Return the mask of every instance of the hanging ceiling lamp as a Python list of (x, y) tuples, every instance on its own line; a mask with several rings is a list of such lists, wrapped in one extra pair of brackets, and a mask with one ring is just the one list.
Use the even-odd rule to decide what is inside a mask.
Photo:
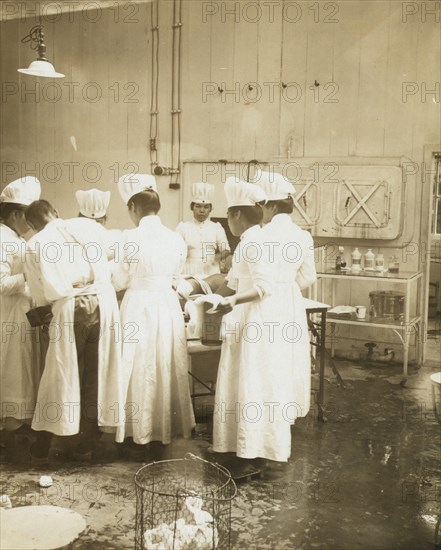
[(43, 28), (40, 24), (32, 28), (27, 36), (20, 41), (23, 43), (31, 42), (31, 48), (38, 51), (38, 56), (37, 60), (32, 61), (28, 69), (18, 69), (18, 72), (34, 76), (41, 77), (63, 78), (66, 75), (56, 72), (54, 66), (45, 58), (46, 48), (44, 41), (44, 34), (42, 30)]

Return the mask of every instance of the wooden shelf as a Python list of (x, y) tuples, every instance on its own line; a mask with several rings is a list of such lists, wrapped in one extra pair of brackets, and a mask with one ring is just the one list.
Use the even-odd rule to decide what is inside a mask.
[(403, 329), (407, 326), (417, 325), (421, 320), (421, 316), (413, 316), (407, 323), (404, 319), (400, 320), (383, 318), (376, 320), (371, 319), (367, 316), (366, 319), (359, 319), (354, 315), (349, 318), (328, 313), (327, 322), (331, 323), (353, 325), (368, 326), (378, 328)]

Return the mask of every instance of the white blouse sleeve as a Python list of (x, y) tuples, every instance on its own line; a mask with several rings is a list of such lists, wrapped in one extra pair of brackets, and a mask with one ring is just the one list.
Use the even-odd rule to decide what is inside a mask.
[(102, 242), (102, 245), (106, 253), (109, 260), (113, 260), (113, 259), (118, 257), (122, 250), (124, 240), (123, 237), (123, 231), (115, 229), (107, 229), (101, 226), (100, 226), (99, 230)]
[(10, 253), (9, 255), (5, 250), (1, 249), (0, 252), (0, 294), (4, 295), (25, 294), (26, 288), (26, 284), (24, 276), (22, 273), (12, 275), (12, 268), (13, 260)]
[(307, 237), (306, 240), (306, 245), (304, 249), (304, 260), (297, 273), (296, 281), (301, 290), (302, 289), (306, 288), (315, 283), (317, 279), (315, 262), (314, 253), (314, 248), (313, 239), (309, 232), (306, 232)]
[(112, 284), (117, 292), (127, 289), (130, 282), (130, 263), (126, 255), (129, 248), (126, 232), (123, 232), (120, 242), (115, 250), (115, 257), (109, 262)]
[(228, 240), (226, 234), (225, 230), (219, 222), (217, 222), (216, 225), (216, 241), (217, 247), (220, 252), (229, 251), (230, 251), (230, 248)]
[(237, 292), (238, 286), (238, 281), (236, 277), (234, 275), (233, 270), (231, 267), (226, 276), (225, 281), (228, 287), (236, 292)]
[(44, 286), (39, 262), (37, 259), (35, 250), (28, 247), (27, 249), (26, 258), (24, 269), (26, 275), (27, 283), (29, 287), (30, 294), (37, 307), (38, 306), (43, 306), (50, 303), (46, 297), (44, 291)]
[(261, 298), (271, 295), (273, 291), (273, 286), (275, 279), (274, 269), (276, 264), (269, 262), (269, 252), (268, 247), (264, 246), (262, 241), (255, 240), (257, 241), (248, 244), (248, 249), (246, 255), (246, 259), (252, 281), (253, 288), (256, 290)]
[(177, 238), (177, 248), (179, 252), (179, 260), (177, 264), (176, 269), (173, 275), (172, 283), (175, 287), (182, 278), (182, 273), (186, 259), (187, 255), (187, 246), (183, 238), (180, 235), (178, 240)]
[(184, 222), (180, 222), (176, 228), (175, 231), (177, 233), (185, 240), (185, 227)]

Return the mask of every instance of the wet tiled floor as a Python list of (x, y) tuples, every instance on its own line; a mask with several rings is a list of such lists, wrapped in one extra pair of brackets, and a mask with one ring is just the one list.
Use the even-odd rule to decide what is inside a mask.
[[(389, 365), (378, 367), (339, 362), (338, 367), (346, 387), (339, 386), (333, 374), (327, 371), (326, 394), (328, 421), (324, 423), (317, 421), (317, 409), (313, 407), (308, 417), (297, 422), (292, 431), (292, 455), (288, 464), (262, 463), (263, 478), (239, 483), (232, 514), (232, 548), (247, 550), (319, 549), (328, 550), (429, 550), (440, 547), (441, 489), (441, 443), (440, 428), (433, 413), (430, 374), (441, 370), (439, 362), (431, 360), (420, 371), (412, 370), (406, 387), (401, 387), (401, 367)], [(46, 469), (30, 469), (26, 451), (26, 440), (21, 441), (11, 461), (2, 464), (2, 492), (10, 495), (14, 507), (29, 504), (52, 504), (71, 508), (84, 516), (89, 528), (74, 545), (75, 550), (117, 550), (133, 548), (135, 517), (134, 475), (143, 463), (119, 457), (110, 437), (105, 435), (100, 443), (99, 455), (94, 463), (86, 465), (61, 461)], [(208, 427), (199, 423), (195, 439), (189, 441), (177, 440), (167, 447), (154, 447), (150, 460), (180, 458), (187, 452), (226, 464), (229, 456), (208, 454)], [(56, 483), (49, 489), (41, 489), (37, 483), (41, 474), (50, 474)], [(431, 358), (437, 356), (440, 340), (431, 340)]]

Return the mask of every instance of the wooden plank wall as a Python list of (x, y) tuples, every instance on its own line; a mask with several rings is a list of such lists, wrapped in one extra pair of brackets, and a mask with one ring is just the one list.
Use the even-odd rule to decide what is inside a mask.
[[(182, 0), (182, 161), (227, 159), (247, 162), (252, 159), (284, 162), (290, 157), (313, 157), (328, 160), (359, 157), (374, 163), (374, 157), (407, 157), (410, 162), (406, 186), (405, 226), (403, 236), (391, 243), (383, 243), (374, 251), (400, 255), (407, 270), (417, 269), (424, 256), (417, 252), (407, 256), (401, 249), (410, 241), (423, 249), (428, 231), (430, 177), (421, 178), (424, 144), (440, 143), (440, 15), (426, 12), (439, 6), (439, 2), (371, 0), (271, 2)], [(131, 225), (115, 186), (121, 173), (151, 171), (148, 147), (151, 91), (151, 4), (118, 3), (107, 9), (79, 11), (50, 21), (44, 20), (48, 56), (67, 79), (38, 81), (15, 70), (28, 65), (35, 55), (20, 40), (38, 21), (33, 17), (3, 21), (0, 25), (0, 66), (2, 86), (0, 108), (0, 186), (22, 175), (36, 170), (43, 184), (43, 196), (54, 202), (63, 217), (76, 216), (75, 189), (94, 187), (112, 190), (109, 227), (127, 227)], [(158, 159), (163, 166), (170, 166), (171, 113), (172, 0), (159, 1), (159, 108)], [(183, 216), (183, 192), (168, 189), (169, 178), (159, 178), (163, 222), (173, 228)], [(338, 298), (340, 303), (366, 303), (369, 289), (347, 284)], [(407, 81), (411, 93), (403, 99), (403, 87)], [(378, 334), (363, 334), (363, 338), (378, 339)], [(345, 242), (348, 251), (357, 243)], [(357, 339), (356, 329), (347, 333)]]
[[(120, 8), (80, 11), (62, 16), (55, 23), (43, 18), (48, 58), (53, 61), (57, 70), (66, 74), (66, 79), (38, 79), (17, 73), (17, 67), (26, 67), (36, 56), (27, 45), (19, 42), (38, 21), (33, 17), (2, 22), (0, 26), (2, 99), (0, 107), (2, 120), (1, 131), (1, 185), (35, 169), (43, 184), (43, 196), (55, 203), (61, 215), (67, 217), (77, 214), (77, 205), (74, 198), (74, 190), (94, 187), (112, 190), (112, 197), (109, 212), (109, 226), (125, 227), (131, 223), (117, 192), (116, 181), (121, 174), (134, 171), (149, 172), (150, 168), (147, 146), (149, 137), (150, 109), (150, 51), (150, 4), (131, 4), (129, 9)], [(165, 47), (170, 41), (168, 36), (163, 36)]]
[[(338, 157), (406, 156), (420, 166), (424, 144), (439, 142), (439, 96), (421, 94), (424, 81), (431, 90), (440, 79), (439, 17), (423, 13), (428, 2), (411, 2), (417, 12), (403, 17), (403, 2), (366, 0), (319, 3), (309, 1), (287, 2), (212, 2), (213, 15), (206, 14), (207, 3), (200, 0), (183, 0), (182, 93), (182, 160), (209, 160), (223, 158), (247, 161), (251, 159), (268, 160), (293, 156)], [(148, 141), (150, 117), (150, 44), (151, 38), (150, 5), (136, 5), (92, 12), (64, 15), (53, 23), (44, 20), (48, 55), (68, 78), (53, 82), (63, 90), (60, 101), (52, 102), (45, 97), (57, 91), (41, 79), (39, 101), (25, 91), (35, 88), (35, 79), (16, 73), (17, 66), (26, 66), (34, 55), (20, 40), (36, 22), (32, 18), (1, 23), (1, 78), (3, 87), (1, 106), (1, 186), (39, 162), (45, 193), (66, 217), (77, 211), (71, 195), (78, 188), (95, 186), (114, 190), (110, 210), (110, 224), (119, 228), (128, 223), (114, 185), (119, 174), (135, 169), (149, 171)], [(162, 165), (170, 165), (171, 50), (173, 1), (160, 1), (159, 157)], [(408, 177), (407, 221), (403, 240), (418, 240), (420, 228), (413, 214), (420, 207), (421, 185), (418, 175)], [(173, 228), (182, 215), (181, 192), (168, 189), (168, 178), (160, 178), (164, 221)], [(418, 91), (402, 101), (403, 82), (414, 82)], [(209, 83), (225, 87), (225, 93), (202, 96)], [(67, 81), (75, 83), (73, 101), (69, 101)], [(248, 91), (249, 82), (256, 83), (262, 97), (255, 102), (256, 84)], [(19, 91), (5, 96), (9, 86), (17, 86)], [(92, 101), (97, 89), (101, 90), (100, 100)], [(236, 7), (236, 14), (224, 13)]]

